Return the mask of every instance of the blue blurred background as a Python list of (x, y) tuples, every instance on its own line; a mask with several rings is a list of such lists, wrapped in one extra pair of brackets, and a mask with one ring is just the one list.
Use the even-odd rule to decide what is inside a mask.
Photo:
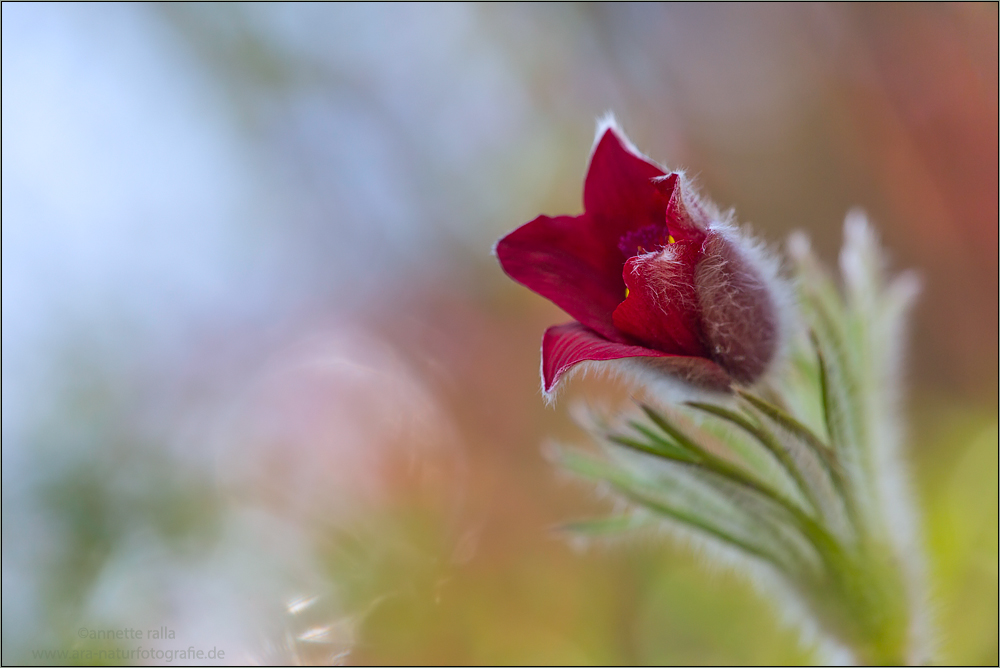
[(627, 391), (607, 381), (577, 382), (557, 410), (545, 409), (538, 388), (538, 347), (543, 327), (566, 319), (556, 308), (505, 278), (489, 254), (494, 239), (537, 214), (577, 213), (596, 118), (612, 110), (637, 145), (653, 158), (694, 175), (705, 192), (777, 247), (792, 229), (806, 229), (827, 261), (835, 261), (843, 215), (853, 206), (865, 207), (882, 233), (896, 268), (917, 268), (925, 279), (910, 350), (911, 457), (930, 554), (942, 662), (997, 663), (998, 21), (997, 4), (803, 5), (4, 5), (2, 9), (2, 287), (3, 663), (45, 663), (38, 650), (134, 649), (139, 642), (90, 638), (82, 629), (169, 628), (176, 638), (159, 646), (225, 650), (224, 663), (796, 663), (813, 659), (809, 642), (732, 574), (703, 571), (689, 551), (653, 541), (579, 546), (551, 532), (558, 522), (608, 507), (588, 489), (559, 477), (541, 454), (546, 439), (581, 440), (566, 411), (574, 400), (618, 401)]

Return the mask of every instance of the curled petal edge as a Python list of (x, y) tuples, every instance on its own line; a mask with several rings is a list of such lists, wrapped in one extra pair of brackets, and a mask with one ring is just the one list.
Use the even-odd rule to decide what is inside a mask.
[(619, 343), (608, 340), (576, 321), (548, 328), (543, 336), (541, 362), (542, 391), (547, 400), (552, 401), (558, 384), (574, 367), (586, 362), (629, 360), (639, 363), (644, 370), (666, 375), (705, 390), (724, 392), (729, 390), (731, 379), (721, 367), (705, 358), (671, 354), (639, 346)]

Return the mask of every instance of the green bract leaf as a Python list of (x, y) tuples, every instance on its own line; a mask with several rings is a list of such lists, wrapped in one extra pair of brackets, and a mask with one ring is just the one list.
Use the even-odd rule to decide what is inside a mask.
[[(841, 262), (845, 288), (843, 295), (799, 236), (789, 244), (799, 296), (797, 318), (802, 330), (796, 334), (787, 373), (751, 388), (738, 388), (734, 397), (690, 401), (683, 408), (663, 403), (641, 403), (642, 419), (626, 418), (627, 430), (602, 425), (597, 430), (605, 458), (566, 452), (562, 465), (580, 475), (604, 484), (611, 493), (690, 538), (727, 549), (705, 553), (751, 572), (765, 563), (777, 571), (828, 636), (852, 650), (856, 661), (897, 663), (927, 659), (919, 643), (923, 600), (919, 549), (910, 529), (912, 511), (905, 493), (904, 469), (896, 456), (902, 433), (897, 409), (901, 392), (898, 369), (905, 316), (916, 294), (916, 281), (908, 274), (888, 282), (875, 236), (862, 218), (850, 217)], [(583, 535), (603, 534), (638, 526), (635, 514), (570, 524)]]

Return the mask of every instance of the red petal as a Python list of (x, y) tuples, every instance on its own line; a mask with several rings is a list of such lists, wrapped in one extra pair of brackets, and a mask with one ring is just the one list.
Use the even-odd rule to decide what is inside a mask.
[(512, 232), (497, 243), (496, 254), (507, 274), (520, 283), (552, 301), (577, 320), (611, 340), (624, 341), (624, 337), (616, 330), (612, 314), (624, 298), (625, 286), (621, 276), (626, 257), (618, 247), (622, 236), (640, 228), (667, 225), (667, 205), (675, 195), (677, 174), (665, 175), (661, 169), (641, 156), (613, 129), (607, 129), (593, 152), (584, 188), (585, 213), (581, 216), (539, 217)]
[(651, 369), (708, 389), (725, 390), (729, 386), (730, 380), (726, 373), (712, 361), (698, 357), (679, 356), (643, 347), (608, 341), (595, 332), (576, 322), (551, 327), (544, 333), (542, 348), (542, 373), (544, 392), (550, 394), (564, 374), (577, 364), (586, 361), (605, 361), (629, 358), (645, 358), (640, 361)]
[(704, 241), (707, 229), (711, 218), (688, 184), (679, 179), (670, 193), (669, 201), (666, 207), (665, 222), (672, 236), (678, 241), (690, 241), (700, 244)]
[(550, 327), (543, 336), (542, 353), (542, 373), (545, 392), (550, 392), (564, 373), (577, 364), (584, 361), (600, 361), (634, 357), (661, 357), (666, 353), (647, 348), (610, 341), (577, 322)]
[(695, 264), (699, 256), (699, 246), (691, 242), (676, 242), (665, 247), (658, 253), (650, 253), (632, 258), (625, 265), (623, 277), (629, 291), (628, 296), (613, 313), (613, 321), (617, 328), (647, 346), (670, 354), (708, 357), (708, 352), (701, 340), (700, 329), (700, 313), (694, 285)]
[(676, 175), (653, 182), (666, 174), (661, 169), (642, 156), (622, 137), (612, 128), (608, 128), (604, 133), (594, 150), (587, 173), (584, 189), (584, 206), (587, 213), (595, 219), (610, 246), (617, 247), (617, 241), (626, 232), (651, 225), (663, 225), (665, 221), (664, 214), (676, 181)]
[(504, 270), (510, 277), (553, 302), (577, 320), (612, 340), (622, 340), (622, 336), (614, 327), (612, 313), (623, 298), (625, 286), (621, 277), (622, 256), (616, 245), (607, 247), (595, 229), (593, 220), (585, 214), (577, 217), (563, 216), (553, 218), (541, 216), (515, 230), (500, 240), (496, 247), (496, 254)]

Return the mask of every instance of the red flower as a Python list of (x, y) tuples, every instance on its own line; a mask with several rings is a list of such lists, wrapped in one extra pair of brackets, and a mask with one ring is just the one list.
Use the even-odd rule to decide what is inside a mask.
[(703, 387), (724, 390), (734, 381), (747, 384), (761, 376), (775, 356), (778, 340), (778, 316), (765, 267), (758, 267), (756, 252), (694, 196), (680, 174), (667, 173), (640, 154), (613, 125), (602, 133), (592, 155), (584, 186), (584, 214), (577, 216), (540, 216), (500, 239), (495, 252), (506, 274), (556, 304), (576, 321), (548, 328), (542, 344), (542, 390), (548, 395), (563, 375), (580, 362), (631, 359), (647, 369), (668, 374)]

